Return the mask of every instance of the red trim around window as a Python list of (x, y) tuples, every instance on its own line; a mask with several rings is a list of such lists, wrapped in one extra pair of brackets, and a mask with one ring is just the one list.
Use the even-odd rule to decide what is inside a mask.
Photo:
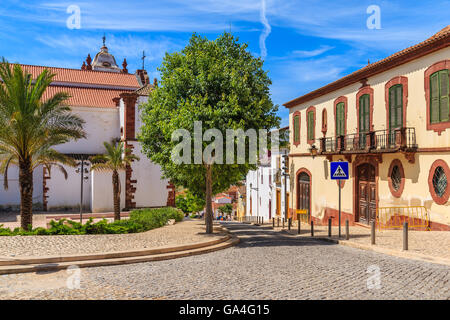
[[(314, 144), (315, 138), (316, 119), (316, 109), (314, 106), (310, 106), (306, 111), (306, 120), (307, 136), (306, 134), (307, 139), (307, 143), (311, 145)], [(308, 139), (308, 133), (309, 129), (308, 122), (308, 113), (312, 111), (314, 116), (313, 123), (313, 139)]]
[[(402, 163), (399, 159), (394, 159), (391, 163), (388, 172), (388, 185), (391, 192), (394, 197), (399, 198), (400, 198), (404, 189), (405, 183), (405, 175)], [(395, 190), (393, 186), (391, 177), (392, 173), (392, 171), (395, 166), (398, 166), (400, 172), (401, 178), (401, 180), (400, 185), (398, 190)]]
[[(293, 143), (295, 146), (296, 147), (300, 144), (301, 136), (301, 115), (300, 111), (296, 111), (293, 113), (292, 120), (292, 125), (293, 125), (292, 129), (293, 139), (292, 138)], [(298, 122), (299, 130), (299, 139), (297, 142), (295, 139), (295, 117), (298, 116), (299, 116)]]
[(348, 98), (344, 96), (339, 96), (334, 102), (334, 109), (333, 107), (334, 113), (334, 122), (335, 132), (335, 136), (337, 136), (336, 115), (336, 110), (337, 104), (344, 102), (344, 109), (345, 110), (344, 117), (344, 135), (348, 134), (347, 133), (347, 124), (348, 106)]
[(403, 99), (403, 104), (402, 109), (403, 113), (402, 118), (402, 123), (403, 127), (406, 127), (407, 114), (408, 96), (408, 78), (403, 76), (397, 76), (388, 81), (385, 86), (385, 96), (386, 118), (386, 128), (390, 128), (390, 116), (389, 111), (390, 113), (389, 104), (389, 90), (392, 86), (400, 84), (402, 85)]
[(441, 167), (444, 169), (445, 174), (447, 178), (447, 181), (450, 180), (450, 169), (446, 162), (441, 159), (437, 159), (432, 165), (429, 172), (428, 183), (429, 187), (429, 191), (432, 197), (436, 204), (440, 205), (444, 205), (448, 202), (450, 195), (450, 185), (448, 184), (445, 192), (442, 197), (439, 197), (436, 193), (434, 189), (433, 182), (433, 178), (436, 168)]
[[(432, 124), (430, 117), (430, 76), (436, 72), (441, 70), (448, 69), (450, 70), (450, 60), (444, 60), (431, 65), (425, 72), (424, 82), (425, 88), (426, 109), (427, 123), (427, 130), (429, 131), (433, 130), (439, 134), (437, 135), (441, 135), (441, 133), (450, 127), (450, 121)], [(450, 72), (449, 75), (450, 78)]]
[(356, 96), (356, 108), (357, 114), (356, 112), (357, 120), (357, 132), (359, 133), (360, 128), (359, 127), (360, 123), (359, 118), (359, 101), (360, 97), (366, 94), (369, 94), (370, 98), (369, 109), (369, 125), (370, 131), (373, 131), (373, 117), (374, 97), (374, 90), (368, 85), (359, 90)]
[(327, 118), (327, 110), (324, 108), (322, 111), (322, 128), (321, 132), (322, 132), (324, 137), (326, 136), (327, 130), (328, 119)]

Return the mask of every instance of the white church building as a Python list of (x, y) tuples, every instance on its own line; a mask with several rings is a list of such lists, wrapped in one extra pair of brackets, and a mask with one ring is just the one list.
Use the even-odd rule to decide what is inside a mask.
[[(141, 126), (139, 105), (147, 101), (149, 93), (157, 82), (151, 85), (145, 69), (138, 70), (133, 74), (128, 73), (126, 58), (123, 62), (122, 68), (119, 68), (114, 57), (103, 42), (103, 46), (92, 61), (90, 54), (80, 69), (74, 69), (28, 65), (21, 66), (35, 77), (47, 68), (56, 76), (46, 92), (46, 98), (62, 91), (67, 92), (71, 97), (68, 102), (74, 112), (86, 121), (84, 127), (88, 138), (56, 146), (56, 150), (73, 157), (80, 163), (84, 159), (84, 173), (79, 168), (67, 167), (68, 179), (55, 167), (50, 173), (44, 168), (37, 168), (34, 172), (33, 204), (36, 209), (58, 211), (78, 209), (81, 197), (81, 182), (83, 186), (83, 209), (92, 212), (106, 212), (113, 211), (112, 180), (110, 172), (90, 171), (89, 156), (105, 153), (103, 142), (123, 141), (126, 146), (132, 148), (132, 152), (140, 157), (140, 161), (134, 161), (127, 169), (120, 173), (121, 189), (121, 209), (129, 209), (145, 207), (175, 206), (175, 187), (162, 177), (160, 166), (151, 162), (141, 151), (141, 147), (136, 138)], [(18, 209), (20, 202), (17, 167), (10, 167), (8, 177), (9, 189), (5, 190), (0, 186), (0, 210)]]

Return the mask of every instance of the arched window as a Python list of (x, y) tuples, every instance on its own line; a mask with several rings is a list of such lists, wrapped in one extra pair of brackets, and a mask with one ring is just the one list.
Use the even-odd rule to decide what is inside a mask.
[(445, 130), (450, 127), (450, 60), (444, 60), (431, 65), (425, 72), (425, 92), (427, 107), (426, 111), (427, 115), (427, 130), (433, 130), (440, 135)]
[(343, 96), (341, 96), (334, 101), (334, 105), (335, 125), (335, 135), (336, 137), (347, 134), (347, 111), (348, 101), (347, 97)]
[(316, 119), (315, 112), (315, 107), (311, 106), (306, 110), (307, 118), (307, 143), (309, 144), (313, 144), (315, 139), (315, 123)]
[(321, 130), (323, 134), (324, 138), (326, 136), (327, 130), (327, 110), (324, 108), (322, 112), (322, 130)]
[(298, 146), (300, 143), (300, 113), (301, 112), (297, 111), (293, 114), (293, 142), (295, 146)]

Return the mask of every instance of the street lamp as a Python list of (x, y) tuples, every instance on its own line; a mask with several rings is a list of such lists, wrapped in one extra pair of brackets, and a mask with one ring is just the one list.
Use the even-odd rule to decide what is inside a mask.
[(318, 150), (314, 144), (309, 148), (310, 155), (311, 153), (313, 160), (315, 157), (316, 155), (317, 157), (318, 151)]
[(83, 186), (84, 180), (88, 180), (89, 179), (88, 172), (89, 174), (89, 169), (84, 166), (88, 167), (89, 166), (89, 162), (85, 161), (86, 159), (81, 158), (83, 159), (80, 162), (76, 163), (77, 167), (78, 167), (75, 172), (80, 174), (80, 179), (81, 183), (80, 188), (80, 223), (82, 223), (82, 218), (83, 198)]

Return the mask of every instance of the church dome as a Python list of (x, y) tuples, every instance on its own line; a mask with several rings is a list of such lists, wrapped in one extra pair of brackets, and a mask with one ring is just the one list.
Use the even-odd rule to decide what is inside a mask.
[(93, 61), (92, 65), (92, 69), (94, 70), (112, 72), (121, 72), (121, 69), (118, 67), (114, 56), (108, 52), (108, 49), (105, 44), (105, 36), (103, 39), (103, 45), (100, 50), (96, 55)]

